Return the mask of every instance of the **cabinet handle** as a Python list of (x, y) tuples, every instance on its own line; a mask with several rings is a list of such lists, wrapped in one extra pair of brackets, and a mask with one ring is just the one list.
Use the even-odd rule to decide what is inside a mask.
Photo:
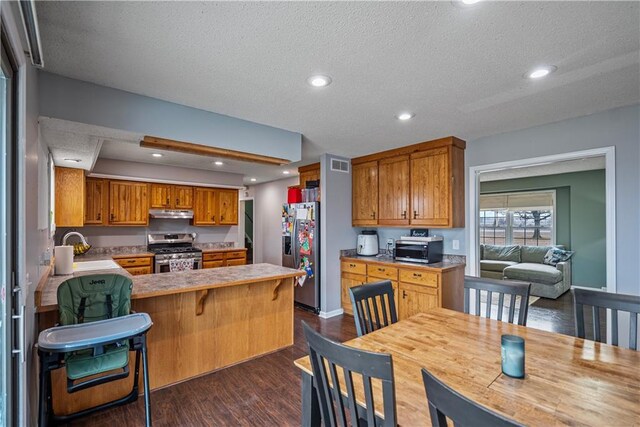
[(386, 270), (383, 268), (378, 268), (379, 273), (380, 272), (384, 272)]
[(112, 212), (110, 215), (110, 220), (113, 221), (115, 220), (115, 216)]
[(133, 259), (129, 259), (131, 260), (128, 260), (125, 262), (130, 263), (134, 263), (137, 261)]
[(212, 222), (215, 223), (215, 216), (214, 214), (211, 218)]
[(413, 215), (413, 219), (417, 219), (417, 212), (418, 211), (414, 210)]
[(355, 268), (356, 266), (356, 265), (352, 263), (350, 264), (349, 264), (351, 268)]
[(403, 219), (407, 219), (407, 211), (405, 211), (407, 210), (403, 211), (402, 215)]
[(376, 219), (376, 215), (375, 210), (371, 215), (372, 219)]
[(170, 200), (168, 196), (166, 199), (166, 205), (169, 206), (170, 202)]
[(224, 215), (222, 215), (221, 214), (220, 219), (221, 222), (224, 221)]
[(179, 205), (179, 198), (176, 198), (175, 203), (176, 206)]
[(101, 213), (98, 213), (97, 216), (97, 220), (99, 220), (100, 222), (101, 218)]
[(422, 274), (418, 273), (413, 273), (413, 276), (416, 277), (422, 277)]
[(402, 298), (405, 299), (406, 297), (406, 292), (404, 289), (402, 292)]

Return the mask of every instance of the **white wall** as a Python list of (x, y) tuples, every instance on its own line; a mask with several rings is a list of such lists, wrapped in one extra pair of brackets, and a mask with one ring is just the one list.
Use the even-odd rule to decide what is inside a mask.
[(351, 224), (352, 220), (351, 208), (352, 198), (352, 189), (351, 167), (349, 173), (330, 171), (330, 158), (349, 160), (335, 155), (323, 154), (321, 158), (321, 295), (321, 315), (333, 315), (341, 313), (340, 250), (356, 248), (357, 229), (353, 228)]
[[(634, 105), (527, 129), (483, 138), (468, 142), (465, 154), (466, 167), (523, 159), (609, 146), (615, 146), (616, 168), (616, 259), (617, 293), (640, 295), (640, 212), (640, 105)], [(470, 215), (467, 202), (467, 224)], [(470, 236), (467, 229), (466, 240)]]
[(282, 265), (281, 243), (282, 239), (281, 233), (282, 205), (287, 203), (287, 191), (289, 186), (298, 185), (298, 177), (294, 177), (252, 186), (247, 191), (247, 197), (254, 197), (254, 257), (255, 263), (269, 263), (277, 265)]

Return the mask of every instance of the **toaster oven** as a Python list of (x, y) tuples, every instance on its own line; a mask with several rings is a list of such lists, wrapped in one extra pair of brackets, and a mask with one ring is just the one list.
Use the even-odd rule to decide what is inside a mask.
[(410, 240), (409, 238), (402, 239), (395, 242), (394, 257), (395, 260), (413, 262), (427, 264), (441, 262), (443, 257), (443, 237), (428, 237), (426, 238), (414, 238)]

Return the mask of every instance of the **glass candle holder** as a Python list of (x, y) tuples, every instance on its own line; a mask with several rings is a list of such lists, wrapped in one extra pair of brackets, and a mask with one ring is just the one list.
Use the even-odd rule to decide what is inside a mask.
[(501, 340), (502, 368), (502, 372), (506, 375), (515, 378), (524, 378), (525, 374), (525, 342), (523, 338), (513, 335), (502, 335)]

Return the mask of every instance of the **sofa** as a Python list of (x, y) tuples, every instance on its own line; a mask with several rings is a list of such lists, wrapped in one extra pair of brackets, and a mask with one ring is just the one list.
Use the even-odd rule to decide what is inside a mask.
[(551, 247), (564, 248), (560, 245), (552, 246), (499, 245), (486, 245), (480, 245), (480, 267), (481, 277), (521, 281), (531, 283), (531, 295), (547, 298), (556, 299), (571, 288), (571, 260), (560, 262), (555, 266), (544, 263), (544, 256)]

